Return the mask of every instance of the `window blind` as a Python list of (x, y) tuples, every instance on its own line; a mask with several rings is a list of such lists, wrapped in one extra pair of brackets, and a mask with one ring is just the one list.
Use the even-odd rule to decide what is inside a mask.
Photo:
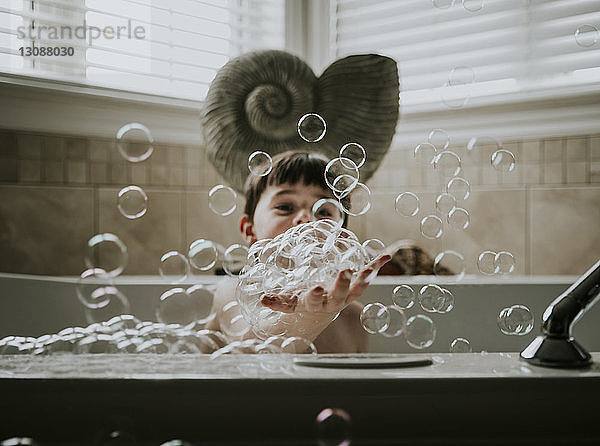
[[(195, 100), (202, 100), (218, 69), (231, 58), (250, 50), (284, 47), (284, 2), (279, 0), (35, 0), (8, 0), (8, 5), (0, 5), (0, 71), (8, 73), (156, 95)], [(39, 55), (22, 56), (19, 47), (73, 47), (73, 56)]]
[(600, 86), (600, 44), (597, 31), (600, 27), (600, 2), (595, 0), (441, 0), (335, 0), (332, 5), (334, 17), (330, 52), (337, 58), (354, 53), (375, 52), (393, 57), (398, 63), (401, 89), (400, 102), (403, 113), (440, 110), (468, 105), (483, 105), (501, 102), (508, 96), (517, 101), (544, 88), (546, 98), (575, 89), (580, 90)]

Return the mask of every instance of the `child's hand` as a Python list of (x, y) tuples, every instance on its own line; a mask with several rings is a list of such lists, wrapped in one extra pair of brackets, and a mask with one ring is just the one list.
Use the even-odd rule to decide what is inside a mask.
[(261, 299), (262, 305), (276, 311), (287, 313), (311, 312), (316, 313), (337, 313), (362, 295), (369, 284), (369, 279), (372, 274), (393, 258), (388, 254), (384, 254), (375, 259), (360, 272), (355, 283), (351, 283), (352, 274), (350, 269), (340, 271), (335, 282), (328, 291), (320, 285), (309, 290), (296, 294), (280, 294), (268, 293), (263, 295)]

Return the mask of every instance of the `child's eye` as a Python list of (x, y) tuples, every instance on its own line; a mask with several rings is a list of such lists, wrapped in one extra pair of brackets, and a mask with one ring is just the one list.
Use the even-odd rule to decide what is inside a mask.
[(278, 212), (283, 213), (290, 213), (293, 211), (293, 207), (291, 205), (283, 204), (278, 204), (280, 205), (276, 205), (275, 208)]

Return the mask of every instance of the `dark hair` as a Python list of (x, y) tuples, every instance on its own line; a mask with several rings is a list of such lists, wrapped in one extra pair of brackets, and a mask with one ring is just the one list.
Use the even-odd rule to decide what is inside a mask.
[(267, 187), (275, 185), (288, 184), (294, 185), (301, 182), (305, 185), (312, 185), (319, 186), (326, 190), (330, 190), (325, 181), (325, 169), (328, 163), (328, 159), (323, 154), (312, 152), (287, 151), (277, 155), (272, 158), (272, 170), (266, 176), (249, 175), (246, 181), (244, 190), (245, 190), (246, 201), (244, 211), (252, 222), (256, 207), (261, 196)]

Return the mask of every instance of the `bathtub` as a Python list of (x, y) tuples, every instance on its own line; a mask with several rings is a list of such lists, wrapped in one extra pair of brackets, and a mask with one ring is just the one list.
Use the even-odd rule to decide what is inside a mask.
[[(424, 352), (448, 352), (451, 341), (459, 336), (470, 341), (473, 351), (504, 352), (514, 352), (522, 350), (539, 333), (542, 313), (549, 303), (575, 281), (577, 277), (565, 276), (549, 276), (539, 277), (509, 276), (498, 278), (473, 277), (467, 276), (457, 283), (452, 280), (438, 277), (418, 276), (383, 276), (376, 278), (360, 300), (364, 303), (375, 302), (391, 304), (392, 289), (398, 284), (408, 284), (418, 291), (425, 284), (436, 283), (450, 290), (455, 295), (455, 307), (449, 314), (429, 314), (436, 326), (437, 333), (434, 343)], [(76, 296), (77, 277), (50, 277), (0, 273), (0, 338), (9, 335), (38, 336), (48, 333), (55, 333), (66, 327), (87, 325), (84, 310)], [(123, 276), (116, 279), (115, 284), (129, 299), (132, 313), (142, 320), (156, 320), (154, 310), (162, 293), (174, 286), (185, 286), (200, 282), (213, 287), (221, 279), (216, 276), (196, 276), (182, 284), (172, 285), (159, 276)], [(501, 333), (496, 324), (496, 318), (501, 309), (514, 304), (523, 304), (530, 308), (535, 318), (533, 330), (526, 336), (508, 336)], [(600, 351), (600, 304), (591, 309), (575, 326), (574, 336), (589, 351)], [(417, 353), (402, 337), (388, 338), (378, 335), (370, 335), (370, 353)], [(416, 305), (405, 312), (408, 317), (418, 312)]]
[[(459, 284), (430, 277), (378, 277), (362, 298), (363, 302), (389, 303), (393, 286), (406, 283), (416, 289), (434, 280), (454, 293), (457, 305), (449, 314), (432, 316), (437, 326), (437, 338), (429, 348), (418, 352), (408, 346), (402, 337), (388, 339), (378, 335), (371, 336), (371, 352), (363, 358), (422, 361), (420, 367), (367, 369), (317, 368), (282, 355), (223, 355), (211, 361), (209, 355), (152, 355), (128, 354), (34, 355), (0, 356), (0, 390), (5, 404), (0, 405), (0, 438), (30, 437), (45, 445), (115, 444), (114, 432), (136, 440), (117, 444), (156, 445), (179, 438), (200, 445), (308, 445), (339, 444), (322, 441), (316, 423), (317, 414), (328, 408), (342, 409), (348, 416), (349, 438), (353, 446), (394, 445), (460, 445), (496, 446), (567, 445), (590, 446), (600, 444), (595, 398), (600, 394), (600, 354), (593, 352), (593, 365), (585, 369), (551, 369), (533, 366), (519, 359), (518, 353), (539, 330), (540, 316), (550, 301), (573, 283), (575, 277), (511, 277), (500, 280), (466, 276)], [(75, 295), (76, 278), (0, 274), (0, 336), (11, 334), (36, 336), (76, 325), (86, 325), (85, 314)], [(160, 295), (171, 286), (158, 277), (118, 277), (116, 284), (129, 298), (133, 314), (144, 320), (154, 320), (154, 307)], [(503, 336), (496, 326), (496, 316), (502, 307), (518, 303), (529, 306), (535, 316), (535, 328), (528, 336)], [(588, 351), (600, 351), (600, 310), (593, 307), (576, 326), (575, 336)], [(474, 353), (447, 353), (450, 340), (461, 335), (472, 342)], [(219, 278), (206, 276), (189, 281), (214, 286)]]

